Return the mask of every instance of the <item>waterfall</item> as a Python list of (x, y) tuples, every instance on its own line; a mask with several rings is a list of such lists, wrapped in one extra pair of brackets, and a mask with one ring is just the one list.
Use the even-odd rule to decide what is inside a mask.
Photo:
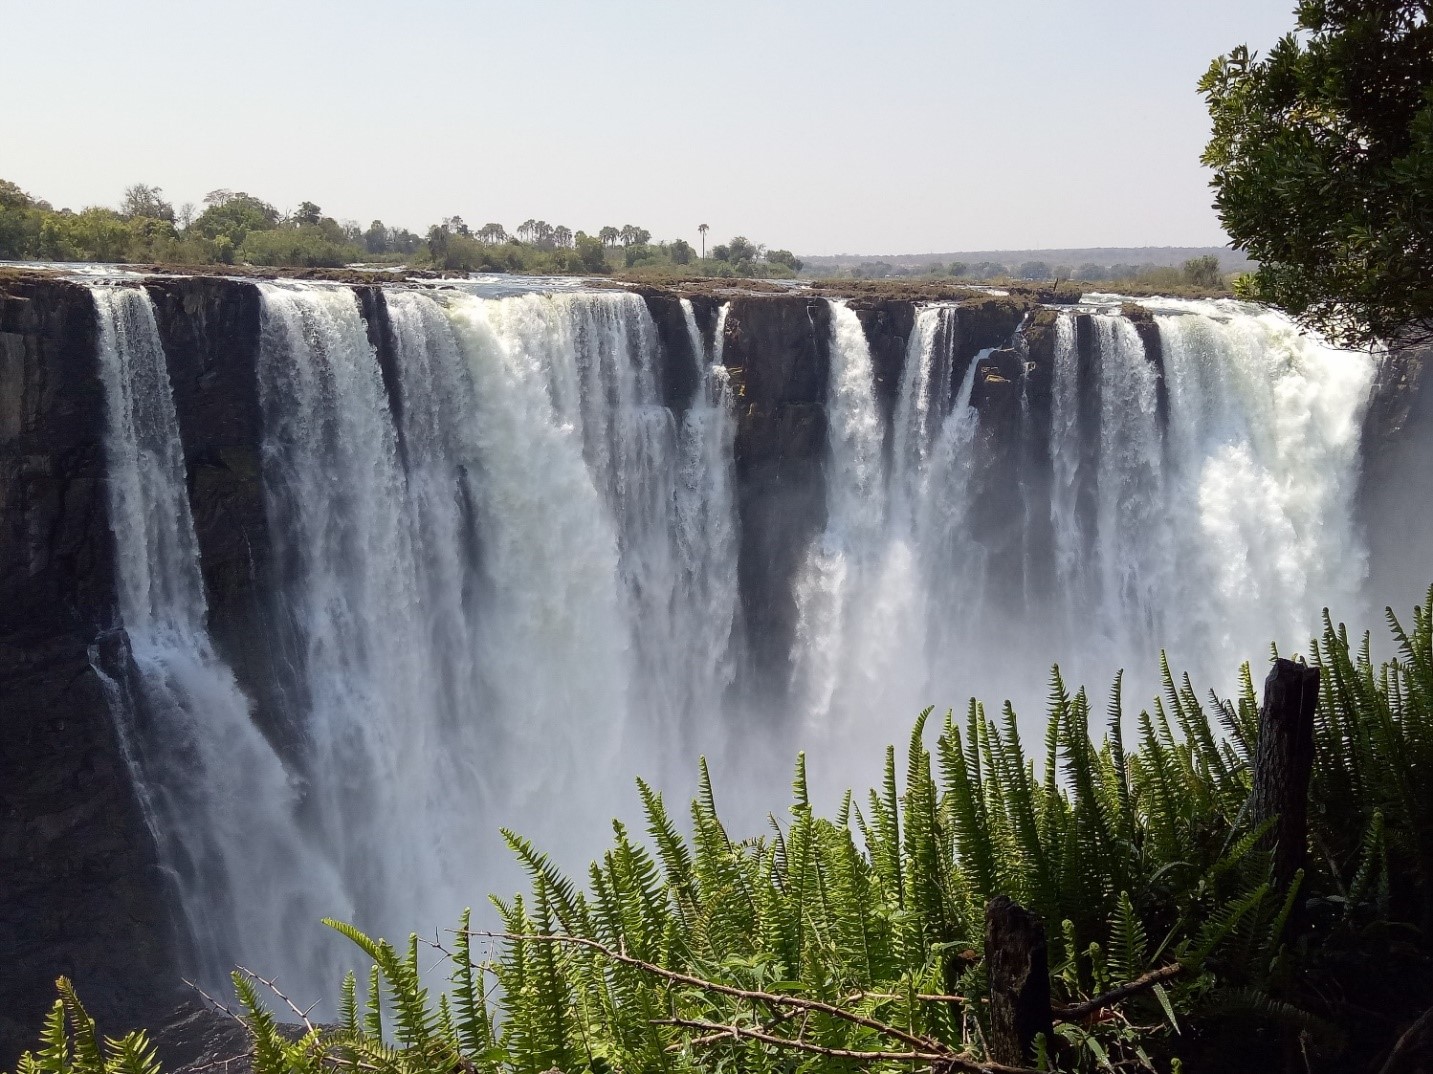
[(1169, 398), (1167, 517), (1171, 520), (1171, 658), (1207, 677), (1220, 676), (1273, 639), (1286, 648), (1299, 647), (1320, 629), (1320, 608), (1327, 606), (1346, 616), (1371, 615), (1360, 599), (1369, 564), (1355, 515), (1362, 423), (1376, 365), (1368, 355), (1335, 350), (1296, 330), (1287, 318), (1261, 308), (1230, 302), (1179, 302), (1165, 301), (1158, 318)]
[[(1258, 661), (1271, 639), (1290, 650), (1307, 644), (1324, 601), (1355, 611), (1366, 564), (1353, 514), (1360, 428), (1374, 367), (1367, 357), (1328, 349), (1272, 312), (1232, 303), (1162, 301), (1154, 305), (1163, 354), (1162, 371), (1130, 320), (1101, 306), (1087, 311), (1087, 339), (1081, 340), (1074, 311), (1054, 319), (1048, 431), (1048, 500), (1042, 507), (1029, 468), (1042, 452), (1019, 446), (1019, 488), (991, 485), (998, 438), (970, 401), (986, 351), (965, 359), (954, 350), (959, 309), (931, 306), (917, 311), (890, 423), (890, 474), (881, 466), (882, 427), (871, 384), (869, 351), (853, 330), (854, 313), (834, 303), (826, 479), (829, 517), (797, 580), (799, 623), (792, 696), (812, 734), (833, 758), (857, 749), (890, 716), (932, 704), (958, 706), (972, 694), (991, 704), (1013, 699), (1030, 734), (1042, 730), (1045, 683), (1041, 665), (1059, 661), (1068, 679), (1101, 692), (1123, 667), (1129, 696), (1143, 701), (1156, 693), (1159, 648), (1199, 681), (1228, 683), (1240, 661)], [(1030, 592), (1031, 564), (1021, 563), (1019, 594), (992, 578), (1002, 557), (1031, 555), (1033, 526), (1049, 524), (1052, 585)], [(1027, 385), (1021, 385), (1020, 437), (1032, 436)], [(1012, 525), (1022, 531), (1013, 542), (999, 533)]]
[[(416, 534), (418, 517), (399, 459), (397, 435), (378, 363), (351, 289), (321, 286), (263, 284), (259, 390), (264, 422), (263, 471), (273, 553), (286, 582), (281, 611), (306, 710), (297, 715), (310, 791), (305, 805), (311, 822), (351, 886), (361, 924), (381, 930), (431, 926), (453, 907), (443, 896), (455, 888), (454, 861), (468, 850), (450, 788), (465, 782), (465, 762), (452, 747), (463, 739), (442, 704), (444, 666), (424, 601), (423, 558), (444, 533)], [(431, 825), (439, 817), (451, 818), (437, 831)], [(435, 563), (452, 549), (436, 549)]]
[[(861, 318), (842, 300), (829, 301), (823, 528), (801, 553), (792, 584), (796, 615), (788, 694), (754, 698), (735, 688), (756, 638), (745, 637), (735, 447), (745, 409), (723, 359), (728, 306), (721, 305), (709, 343), (691, 300), (682, 301), (676, 353), (667, 354), (644, 299), (622, 291), (480, 294), (475, 286), (383, 289), (370, 326), (353, 290), (331, 284), (261, 283), (262, 487), (270, 531), (284, 756), (256, 729), (248, 701), (212, 645), (166, 360), (145, 291), (94, 286), (109, 421), (105, 439), (121, 618), (137, 674), (107, 673), (137, 786), (210, 981), (238, 959), (276, 971), (300, 994), (329, 991), (342, 963), (313, 921), (330, 913), (390, 937), (450, 927), (462, 907), (524, 884), (497, 830), (506, 824), (576, 868), (603, 842), (609, 817), (633, 813), (632, 775), (684, 788), (699, 751), (728, 762), (747, 814), (775, 803), (757, 777), (796, 742), (812, 751), (812, 786), (834, 790), (876, 775), (863, 767), (924, 706), (1013, 699), (1027, 734), (1042, 729), (1047, 663), (1100, 692), (1122, 667), (1132, 699), (1153, 695), (1158, 645), (1200, 682), (1227, 687), (1239, 662), (1306, 642), (1323, 601), (1357, 612), (1366, 556), (1353, 518), (1361, 423), (1374, 369), (1369, 358), (1330, 350), (1270, 312), (1230, 302), (1149, 302), (1155, 321), (1138, 327), (1107, 303), (1043, 313), (1049, 348), (975, 349), (958, 305), (917, 308), (888, 414)], [(690, 399), (664, 400), (676, 361), (693, 389)], [(1000, 391), (1019, 391), (1017, 418), (987, 406)]]
[(842, 300), (829, 301), (831, 318), (830, 365), (827, 399), (827, 448), (826, 469), (827, 519), (824, 531), (810, 545), (796, 580), (796, 650), (793, 656), (794, 699), (808, 723), (818, 727), (833, 718), (832, 706), (839, 698), (842, 672), (861, 671), (845, 659), (859, 643), (850, 637), (864, 622), (866, 592), (880, 556), (885, 519), (885, 471), (881, 415), (876, 401), (871, 351), (858, 316)]
[(149, 295), (141, 289), (92, 285), (99, 326), (98, 357), (106, 404), (105, 449), (109, 514), (114, 537), (118, 611), (135, 672), (132, 683), (104, 671), (124, 747), (166, 870), (178, 891), (200, 981), (220, 989), (236, 960), (273, 969), (302, 990), (321, 988), (333, 980), (338, 968), (317, 924), (323, 914), (347, 914), (351, 908), (341, 881), (320, 847), (300, 834), (294, 781), (251, 718), (250, 704), (229, 669), (216, 655), (207, 631), (207, 608), (185, 478), (185, 465), (166, 362)]
[(656, 328), (640, 297), (619, 293), (525, 294), (493, 299), (470, 293), (391, 290), (384, 296), (393, 351), (388, 381), (350, 289), (308, 284), (264, 284), (259, 394), (264, 418), (264, 481), (299, 712), (294, 713), (307, 789), (303, 818), (332, 850), (363, 927), (390, 932), (444, 927), (484, 892), (521, 883), (496, 830), (508, 823), (576, 867), (629, 793), (611, 769), (654, 776), (691, 768), (690, 743), (717, 725), (734, 671), (732, 640), (737, 606), (732, 403), (720, 357), (696, 350), (699, 391), (679, 422), (660, 401)]
[(1091, 596), (1091, 581), (1087, 566), (1086, 550), (1091, 540), (1081, 510), (1083, 479), (1088, 476), (1082, 462), (1084, 444), (1080, 416), (1081, 390), (1092, 395), (1097, 389), (1097, 381), (1086, 386), (1081, 375), (1074, 316), (1064, 313), (1056, 321), (1053, 354), (1050, 447), (1052, 474), (1050, 510), (1054, 542), (1054, 578), (1060, 592), (1065, 594), (1066, 631), (1072, 631), (1076, 625), (1067, 618), (1071, 608), (1088, 607)]
[(686, 693), (677, 711), (693, 714), (705, 725), (721, 718), (724, 695), (734, 680), (736, 669), (733, 635), (739, 602), (737, 567), (738, 530), (733, 455), (735, 424), (730, 379), (721, 357), (729, 303), (718, 308), (711, 354), (707, 355), (690, 300), (681, 300), (697, 374), (698, 392), (682, 418), (678, 480), (674, 507), (677, 543), (681, 558), (681, 578), (673, 606), (690, 620), (682, 634), (680, 649), (690, 667)]
[(1096, 481), (1095, 544), (1083, 552), (1087, 563), (1093, 561), (1099, 594), (1093, 616), (1097, 637), (1091, 642), (1106, 645), (1117, 660), (1140, 652), (1140, 639), (1165, 637), (1166, 620), (1178, 614), (1168, 599), (1169, 531), (1162, 438), (1157, 410), (1157, 374), (1132, 323), (1121, 316), (1095, 316), (1099, 384), (1099, 467)]

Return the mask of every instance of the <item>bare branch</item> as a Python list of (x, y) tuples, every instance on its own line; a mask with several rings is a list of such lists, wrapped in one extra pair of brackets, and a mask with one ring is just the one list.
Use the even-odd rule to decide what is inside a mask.
[(263, 984), (277, 997), (282, 1001), (304, 1026), (310, 1035), (317, 1034), (317, 1029), (307, 1016), (308, 1012), (300, 1009), (291, 999), (280, 990), (273, 979), (265, 978), (239, 964), (236, 969), (250, 978)]
[(227, 1072), (231, 1064), (246, 1060), (252, 1060), (253, 1054), (252, 1049), (247, 1052), (225, 1058), (214, 1060), (200, 1065), (184, 1067), (185, 1074), (206, 1074), (209, 1070), (222, 1069)]
[(916, 1051), (873, 1051), (832, 1048), (782, 1037), (759, 1030), (692, 1019), (671, 1018), (653, 1020), (653, 1024), (695, 1029), (704, 1031), (706, 1035), (670, 1046), (668, 1050), (679, 1050), (689, 1044), (712, 1044), (728, 1039), (747, 1039), (836, 1058), (882, 1061), (947, 1062), (952, 1058), (948, 1052)]
[(1118, 986), (1110, 991), (1082, 1003), (1054, 1008), (1054, 1014), (1064, 1021), (1075, 1022), (1083, 1020), (1136, 994), (1172, 978), (1183, 972), (1184, 967), (1178, 961), (1149, 972), (1134, 980)]
[(1415, 1060), (1418, 1055), (1428, 1055), (1426, 1050), (1433, 1041), (1433, 1007), (1413, 1022), (1400, 1037), (1385, 1063), (1380, 1070), (1380, 1074), (1397, 1074), (1398, 1070), (1413, 1069), (1408, 1060)]
[(672, 1047), (668, 1051), (692, 1044), (710, 1045), (729, 1039), (746, 1039), (834, 1058), (864, 1061), (927, 1062), (937, 1065), (938, 1069), (961, 1071), (971, 1074), (1038, 1074), (1032, 1069), (976, 1060), (954, 1053), (943, 1047), (938, 1051), (915, 1051), (905, 1052), (833, 1048), (778, 1036), (759, 1030), (692, 1019), (672, 1018), (655, 1020), (652, 1024), (704, 1030), (705, 1035)]
[(197, 993), (217, 1010), (221, 1012), (239, 1024), (247, 1027), (247, 1023), (227, 1006), (210, 995), (196, 983), (185, 978), (181, 978), (182, 982)]
[(617, 962), (635, 967), (654, 976), (707, 991), (742, 999), (815, 1011), (870, 1029), (909, 1045), (924, 1053), (940, 1053), (943, 1047), (939, 1042), (910, 1033), (890, 1025), (821, 1001), (729, 986), (663, 968), (617, 951), (597, 941), (583, 937), (563, 935), (517, 934), (471, 930), (469, 935), (496, 939), (574, 945), (594, 950)]

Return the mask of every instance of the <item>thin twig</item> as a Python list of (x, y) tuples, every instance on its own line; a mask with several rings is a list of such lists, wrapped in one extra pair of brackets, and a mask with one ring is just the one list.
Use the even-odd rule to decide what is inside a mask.
[(253, 1049), (243, 1053), (225, 1058), (215, 1060), (196, 1066), (189, 1066), (184, 1068), (184, 1074), (202, 1074), (207, 1071), (222, 1067), (227, 1071), (230, 1064), (243, 1060), (253, 1059)]
[[(757, 1030), (734, 1025), (726, 1025), (693, 1019), (671, 1018), (654, 1020), (653, 1024), (695, 1029), (707, 1031), (708, 1035), (672, 1046), (670, 1050), (677, 1050), (689, 1044), (708, 1044), (730, 1039), (744, 1038), (835, 1058), (883, 1061), (945, 1062), (953, 1059), (948, 1053), (923, 1051), (898, 1052), (894, 1051), (873, 1051), (833, 1048), (777, 1036)], [(977, 1071), (984, 1068), (971, 1067)]]
[[(928, 994), (918, 993), (913, 996), (885, 992), (865, 991), (857, 991), (850, 994), (847, 998), (847, 1002), (854, 1002), (864, 999), (873, 999), (885, 1001), (903, 1001), (911, 998), (920, 1002), (969, 1003), (971, 998), (965, 996), (949, 994)], [(982, 998), (978, 1002), (989, 1002)]]
[(240, 972), (264, 985), (290, 1009), (298, 1018), (310, 1035), (317, 1035), (317, 1029), (309, 1019), (307, 1011), (302, 1010), (283, 992), (279, 988), (274, 979), (265, 978), (241, 965), (235, 967)]
[(708, 1034), (668, 1047), (668, 1052), (695, 1044), (715, 1044), (727, 1039), (749, 1039), (772, 1045), (835, 1058), (866, 1061), (929, 1062), (941, 1069), (963, 1071), (969, 1074), (1039, 1074), (1033, 1069), (977, 1060), (950, 1051), (942, 1046), (936, 1051), (921, 1051), (905, 1052), (833, 1048), (777, 1036), (759, 1030), (692, 1019), (671, 1018), (654, 1020), (652, 1024), (704, 1030)]
[(707, 991), (743, 999), (816, 1011), (871, 1029), (907, 1044), (924, 1053), (939, 1053), (943, 1047), (939, 1042), (913, 1034), (879, 1021), (821, 1001), (729, 986), (663, 968), (617, 951), (597, 941), (583, 937), (564, 935), (518, 934), (473, 930), (468, 934), (502, 940), (567, 944), (592, 949), (615, 961), (638, 968), (652, 975)]
[(181, 978), (182, 982), (197, 993), (216, 1009), (246, 1028), (248, 1024), (238, 1015), (227, 1006), (210, 995), (196, 983), (185, 978)]
[(1433, 1006), (1408, 1027), (1398, 1040), (1384, 1065), (1381, 1067), (1380, 1074), (1394, 1074), (1402, 1064), (1404, 1059), (1416, 1054), (1418, 1049), (1428, 1046), (1429, 1038), (1433, 1038)]
[(1081, 1021), (1105, 1008), (1110, 1007), (1138, 993), (1172, 978), (1183, 972), (1184, 967), (1177, 961), (1149, 972), (1134, 980), (1121, 985), (1103, 994), (1082, 1003), (1055, 1008), (1054, 1012), (1062, 1021), (1073, 1022)]

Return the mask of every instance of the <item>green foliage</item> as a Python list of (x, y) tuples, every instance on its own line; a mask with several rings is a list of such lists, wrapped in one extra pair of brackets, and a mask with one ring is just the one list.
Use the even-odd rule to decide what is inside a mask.
[(238, 259), (255, 265), (274, 266), (338, 267), (356, 259), (360, 252), (349, 243), (336, 239), (333, 234), (317, 224), (304, 224), (294, 227), (277, 228), (249, 232), (238, 249)]
[[(490, 222), (474, 230), (459, 216), (449, 216), (420, 235), (373, 220), (367, 228), (325, 216), (319, 204), (306, 200), (285, 217), (272, 204), (247, 193), (222, 189), (209, 192), (197, 217), (191, 204), (176, 212), (158, 187), (140, 183), (125, 189), (119, 211), (95, 206), (73, 213), (34, 199), (15, 184), (0, 179), (0, 259), (195, 264), (212, 263), (266, 266), (335, 268), (361, 261), (404, 263), (446, 271), (542, 274), (606, 274), (618, 266), (637, 278), (687, 278), (699, 275), (792, 277), (802, 264), (790, 251), (776, 251), (764, 262), (761, 247), (738, 236), (719, 262), (700, 259), (686, 239), (653, 243), (650, 230), (633, 225), (603, 227), (596, 236), (534, 218), (522, 222), (511, 236), (501, 223)], [(607, 251), (619, 248), (621, 257), (610, 262)]]
[(587, 235), (583, 233), (579, 233), (576, 240), (576, 245), (579, 262), (584, 271), (592, 273), (600, 273), (606, 271), (607, 267), (603, 242), (599, 239)]
[(70, 981), (63, 976), (56, 981), (58, 997), (45, 1019), (39, 1044), (35, 1050), (22, 1056), (17, 1067), (17, 1074), (161, 1074), (153, 1047), (143, 1032), (134, 1032), (120, 1038), (100, 1037), (96, 1024), (81, 1003)]
[(1192, 285), (1214, 288), (1222, 286), (1223, 278), (1218, 258), (1211, 254), (1187, 260), (1183, 264), (1182, 269), (1185, 280)]
[(1208, 102), (1213, 131), (1202, 160), (1214, 170), (1215, 205), (1230, 238), (1261, 265), (1243, 284), (1242, 294), (1272, 303), (1347, 344), (1364, 344), (1406, 335), (1433, 338), (1433, 188), (1433, 25), (1422, 0), (1301, 0), (1296, 28), (1261, 60), (1242, 45), (1214, 61), (1198, 86)]
[[(861, 1070), (909, 1070), (912, 1055), (949, 1070), (978, 1069), (990, 1031), (982, 952), (986, 901), (1011, 895), (1046, 921), (1055, 1034), (1039, 1043), (1042, 1070), (1178, 1069), (1179, 1056), (1206, 1069), (1267, 1069), (1289, 1033), (1315, 1070), (1382, 1049), (1428, 979), (1433, 901), (1433, 800), (1425, 791), (1433, 760), (1433, 589), (1407, 629), (1389, 614), (1398, 655), (1375, 666), (1366, 635), (1356, 651), (1330, 619), (1309, 656), (1322, 670), (1307, 866), (1284, 891), (1274, 886), (1264, 840), (1273, 822), (1251, 827), (1246, 816), (1259, 711), (1249, 668), (1234, 699), (1204, 701), (1162, 662), (1163, 693), (1129, 727), (1118, 677), (1096, 731), (1089, 697), (1052, 671), (1043, 756), (1027, 756), (1009, 705), (995, 718), (973, 700), (961, 716), (920, 714), (903, 758), (889, 748), (881, 784), (858, 805), (849, 794), (833, 819), (816, 815), (798, 757), (788, 818), (763, 835), (733, 840), (720, 818), (705, 762), (686, 825), (677, 823), (657, 791), (639, 780), (645, 839), (614, 822), (613, 843), (580, 886), (519, 834), (504, 834), (531, 881), (529, 895), (495, 900), (497, 932), (473, 933), (467, 913), (442, 953), (450, 968), (450, 990), (435, 1001), (424, 982), (416, 937), (403, 950), (330, 920), (374, 965), (364, 997), (352, 975), (342, 985), (337, 1024), (285, 1033), (265, 1005), (260, 980), (239, 972), (233, 982), (252, 1037), (255, 1074), (309, 1074), (353, 1066), (411, 1074), (735, 1070), (789, 1074), (859, 1064)], [(101, 1050), (65, 983), (60, 1000), (19, 1074), (155, 1074), (142, 1037)], [(1159, 977), (1115, 1000), (1105, 993), (1157, 970)], [(1384, 1025), (1361, 1014), (1371, 1003), (1393, 1016)]]
[(252, 195), (221, 190), (212, 192), (205, 198), (206, 208), (194, 221), (193, 230), (201, 237), (212, 240), (227, 239), (233, 250), (240, 248), (249, 232), (267, 230), (277, 227), (280, 221), (279, 213), (273, 206)]
[(789, 250), (780, 249), (767, 251), (767, 262), (776, 265), (784, 265), (788, 267), (794, 272), (799, 272), (803, 266), (803, 262)]
[(163, 198), (161, 188), (143, 183), (136, 183), (125, 189), (119, 213), (126, 218), (144, 217), (174, 225), (176, 219), (173, 206)]

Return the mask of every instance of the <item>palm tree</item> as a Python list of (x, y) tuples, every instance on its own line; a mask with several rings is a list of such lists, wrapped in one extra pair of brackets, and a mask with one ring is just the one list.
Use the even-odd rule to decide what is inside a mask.
[(701, 255), (702, 259), (705, 259), (705, 239), (706, 235), (709, 230), (709, 225), (703, 223), (699, 225), (698, 231), (699, 231), (701, 238)]

